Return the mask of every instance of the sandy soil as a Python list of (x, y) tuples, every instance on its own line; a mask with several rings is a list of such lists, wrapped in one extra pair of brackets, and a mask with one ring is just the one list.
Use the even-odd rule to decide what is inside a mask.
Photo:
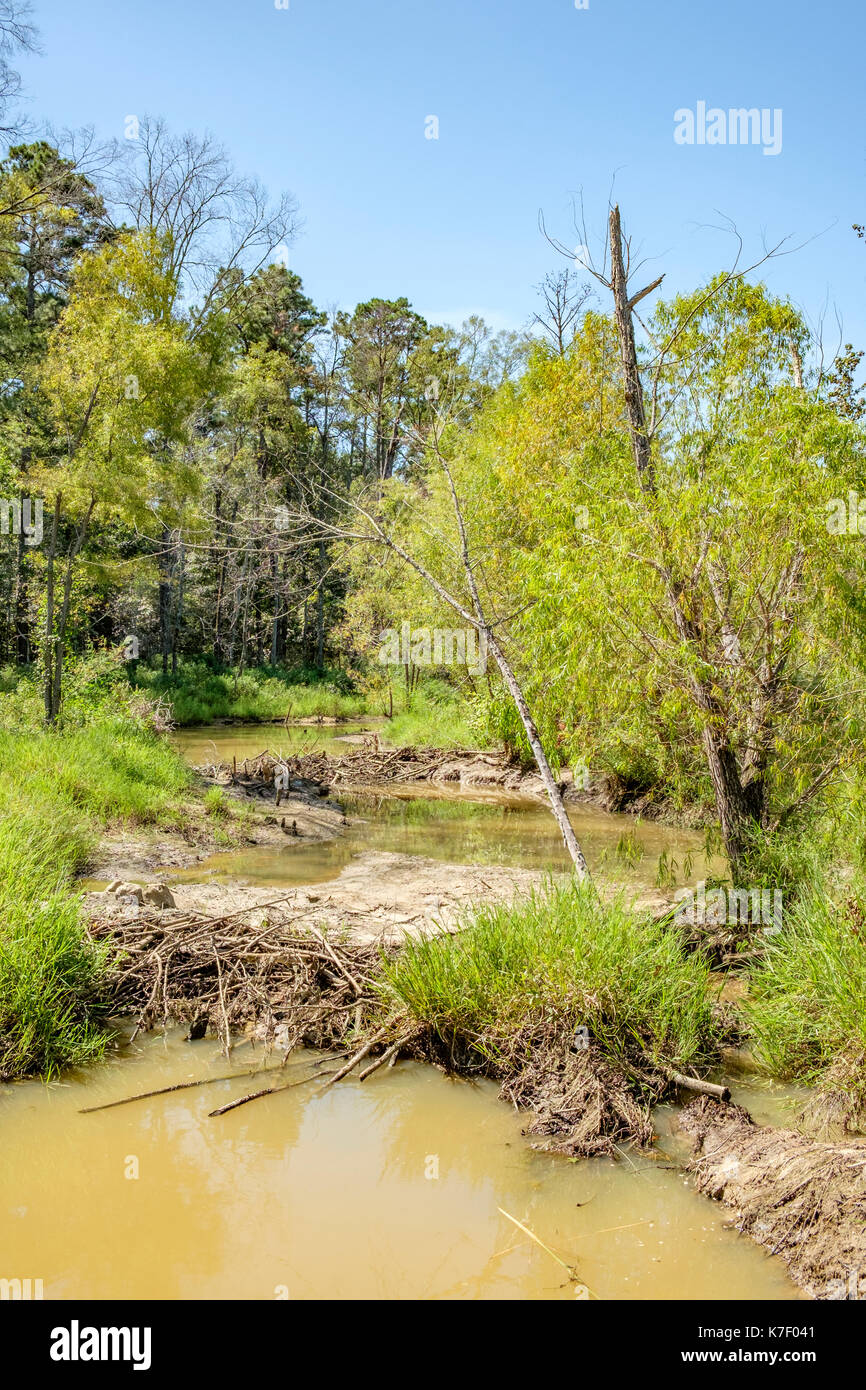
[[(505, 901), (528, 894), (543, 881), (543, 874), (528, 870), (486, 866), (456, 865), (414, 856), (372, 851), (355, 858), (331, 883), (293, 889), (249, 886), (242, 883), (170, 884), (178, 913), (195, 911), (214, 917), (249, 909), (248, 926), (256, 927), (256, 910), (279, 901), (293, 912), (303, 911), (305, 924), (336, 934), (347, 933), (358, 945), (378, 940), (396, 944), (406, 937), (454, 927), (470, 904)], [(88, 907), (113, 914), (133, 913), (137, 910), (93, 893), (88, 895)], [(174, 914), (167, 909), (163, 915), (168, 926)]]

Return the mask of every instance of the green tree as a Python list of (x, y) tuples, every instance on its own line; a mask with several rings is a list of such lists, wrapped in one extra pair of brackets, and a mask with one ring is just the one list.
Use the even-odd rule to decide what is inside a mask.
[[(177, 480), (167, 475), (185, 468), (184, 487), (194, 491), (196, 478), (174, 446), (186, 439), (191, 412), (201, 395), (206, 372), (200, 356), (189, 340), (186, 323), (170, 309), (176, 302), (176, 286), (164, 239), (148, 233), (126, 235), (78, 262), (69, 298), (49, 343), (40, 382), (50, 409), (55, 439), (39, 467), (39, 481), (52, 513), (47, 556), (43, 651), (45, 716), (52, 724), (60, 713), (65, 642), (76, 565), (95, 515), (120, 517), (132, 524), (145, 523), (152, 495)], [(56, 573), (65, 532), (66, 544), (60, 591), (56, 593)]]

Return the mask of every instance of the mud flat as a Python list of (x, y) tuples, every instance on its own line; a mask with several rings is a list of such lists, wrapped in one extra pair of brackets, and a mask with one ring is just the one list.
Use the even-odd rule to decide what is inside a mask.
[[(397, 945), (408, 936), (453, 929), (472, 904), (507, 901), (542, 886), (543, 874), (528, 869), (452, 864), (417, 856), (371, 851), (359, 855), (329, 883), (283, 890), (234, 882), (171, 882), (176, 911), (162, 914), (167, 930), (176, 915), (198, 914), (215, 919), (242, 913), (248, 931), (262, 927), (266, 907), (272, 916), (277, 908), (292, 918), (302, 913), (305, 925), (357, 944)], [(101, 893), (90, 893), (86, 902), (93, 920), (132, 921), (138, 915), (132, 907), (105, 899)]]
[[(282, 800), (277, 814), (272, 791), (269, 802), (260, 796), (247, 796), (238, 788), (226, 785), (225, 792), (234, 813), (224, 818), (206, 814), (200, 801), (189, 803), (185, 809), (186, 819), (182, 829), (150, 829), (137, 831), (126, 827), (103, 835), (89, 870), (89, 879), (96, 880), (148, 878), (166, 871), (189, 868), (216, 853), (234, 847), (283, 848), (290, 844), (324, 842), (338, 836), (345, 821), (342, 809), (323, 797), (318, 784), (297, 782)], [(239, 820), (236, 813), (239, 805), (243, 806), (243, 818)]]

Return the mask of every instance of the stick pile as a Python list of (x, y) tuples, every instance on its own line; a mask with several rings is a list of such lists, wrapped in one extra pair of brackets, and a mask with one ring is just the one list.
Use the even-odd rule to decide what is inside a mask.
[(379, 945), (330, 940), (303, 920), (310, 913), (291, 908), (282, 900), (212, 919), (200, 913), (140, 912), (133, 918), (105, 914), (91, 925), (93, 935), (117, 948), (114, 1002), (118, 1010), (134, 1014), (138, 1032), (171, 1021), (190, 1022), (190, 1039), (202, 1038), (208, 1030), (218, 1035), (228, 1056), (233, 1035), (252, 1030), (269, 1042), (276, 1039), (287, 1055), (295, 1046), (336, 1047), (350, 1034), (360, 1034), (367, 1014), (383, 1004), (373, 978), (379, 959)]

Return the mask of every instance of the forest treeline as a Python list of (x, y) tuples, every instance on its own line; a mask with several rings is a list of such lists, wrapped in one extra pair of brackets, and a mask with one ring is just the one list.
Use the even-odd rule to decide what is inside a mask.
[(492, 331), (477, 317), (458, 330), (428, 324), (405, 300), (370, 299), (350, 312), (317, 308), (282, 260), (297, 220), (291, 198), (271, 207), (254, 181), (241, 178), (210, 138), (173, 137), (160, 122), (144, 121), (133, 148), (90, 152), (102, 175), (91, 177), (43, 141), (12, 146), (0, 170), (0, 348), (4, 368), (2, 478), (4, 505), (0, 655), (5, 662), (46, 667), (46, 710), (52, 718), (60, 707), (62, 657), (136, 636), (139, 651), (173, 671), (182, 653), (241, 668), (263, 662), (323, 665), (333, 656), (345, 582), (329, 546), (289, 519), (302, 499), (312, 521), (333, 516), (354, 482), (412, 476), (419, 468), (427, 429), (446, 381), (472, 411), (518, 370), (530, 346), (529, 334)]

